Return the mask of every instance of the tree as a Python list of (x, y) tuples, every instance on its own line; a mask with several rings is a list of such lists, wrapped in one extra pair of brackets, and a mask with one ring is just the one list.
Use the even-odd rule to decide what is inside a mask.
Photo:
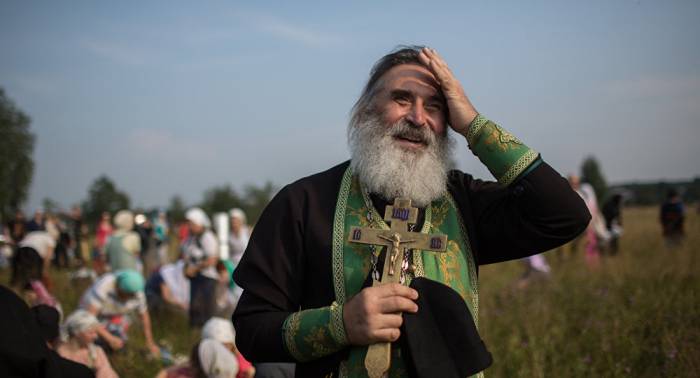
[(184, 202), (180, 196), (176, 195), (171, 198), (169, 206), (167, 211), (169, 219), (174, 224), (184, 221), (185, 217), (186, 206)]
[(207, 190), (204, 194), (204, 198), (200, 206), (205, 212), (211, 215), (217, 212), (226, 212), (235, 207), (243, 207), (244, 203), (241, 198), (229, 184), (212, 188)]
[(0, 216), (5, 219), (16, 211), (27, 199), (34, 169), (34, 164), (32, 156), (34, 147), (35, 137), (30, 130), (30, 118), (18, 108), (14, 104), (5, 94), (4, 90), (0, 87)]
[(259, 188), (255, 186), (251, 185), (246, 186), (245, 191), (245, 202), (244, 211), (246, 212), (249, 224), (255, 224), (264, 209), (270, 201), (277, 190), (271, 182), (266, 182), (264, 186)]
[(60, 204), (52, 199), (48, 197), (47, 197), (42, 200), (42, 207), (45, 213), (53, 213), (53, 214), (57, 213), (60, 209)]
[(215, 187), (205, 191), (204, 198), (200, 205), (203, 210), (211, 215), (218, 212), (227, 212), (233, 208), (240, 208), (246, 213), (249, 224), (254, 224), (277, 190), (272, 183), (268, 182), (260, 188), (254, 185), (246, 185), (243, 196), (239, 195), (230, 185), (226, 185)]
[(88, 190), (88, 198), (82, 203), (83, 215), (85, 219), (90, 224), (96, 224), (103, 212), (109, 212), (112, 216), (118, 211), (124, 209), (129, 209), (130, 205), (130, 200), (127, 194), (118, 190), (115, 184), (106, 175), (102, 175), (95, 180)]
[(582, 165), (581, 171), (582, 181), (590, 184), (595, 191), (598, 203), (602, 204), (606, 196), (608, 188), (604, 177), (597, 161), (593, 156), (590, 156), (585, 159)]

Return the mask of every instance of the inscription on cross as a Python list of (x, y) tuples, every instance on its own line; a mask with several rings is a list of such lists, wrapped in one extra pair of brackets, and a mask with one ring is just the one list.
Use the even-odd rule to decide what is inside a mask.
[[(401, 269), (404, 249), (417, 249), (438, 252), (445, 252), (447, 244), (447, 236), (439, 234), (426, 234), (408, 231), (408, 224), (416, 224), (419, 209), (411, 206), (411, 200), (403, 198), (396, 198), (392, 207), (387, 205), (385, 213), (384, 220), (390, 223), (390, 230), (384, 230), (365, 227), (352, 227), (349, 233), (349, 242), (383, 246), (388, 247), (383, 268), (383, 273), (380, 281), (373, 280), (373, 286), (400, 282)], [(371, 378), (381, 378), (389, 369), (391, 362), (391, 343), (375, 343), (369, 346), (365, 360), (365, 366)]]

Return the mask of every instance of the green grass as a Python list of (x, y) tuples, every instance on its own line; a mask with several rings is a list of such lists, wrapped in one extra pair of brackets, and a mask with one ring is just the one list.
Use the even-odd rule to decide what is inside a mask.
[[(700, 376), (700, 312), (698, 250), (700, 243), (700, 221), (695, 213), (688, 214), (687, 228), (688, 236), (683, 247), (673, 251), (665, 250), (657, 224), (657, 208), (638, 208), (624, 210), (625, 230), (618, 256), (603, 259), (599, 269), (591, 270), (586, 266), (582, 253), (562, 259), (555, 251), (545, 254), (554, 271), (549, 279), (531, 283), (527, 288), (518, 289), (516, 283), (523, 270), (519, 261), (480, 267), (480, 304), (479, 325), (481, 334), (494, 357), (494, 364), (486, 372), (487, 377), (689, 377)], [(111, 357), (115, 369), (122, 377), (153, 377), (161, 367), (159, 362), (148, 358), (139, 324), (131, 328), (128, 349)], [(198, 331), (190, 331), (183, 313), (153, 314), (155, 339), (167, 343), (175, 353), (186, 356), (199, 336)], [(67, 314), (74, 309), (86, 283), (70, 283), (65, 272), (53, 272), (54, 293), (61, 301)], [(4, 270), (0, 275), (0, 282), (8, 282), (9, 274)]]
[(579, 377), (595, 375), (609, 377), (691, 377), (700, 375), (700, 312), (698, 252), (700, 223), (696, 214), (689, 214), (687, 229), (689, 235), (682, 249), (667, 251), (662, 244), (655, 208), (625, 210), (625, 229), (619, 255), (603, 259), (598, 270), (589, 269), (584, 261), (583, 252), (564, 260), (555, 251), (545, 254), (553, 269), (551, 278), (518, 290), (514, 284), (523, 270), (521, 264), (514, 262), (482, 267), (480, 274), (480, 331), (494, 358), (494, 365), (487, 370), (487, 375), (494, 377)]

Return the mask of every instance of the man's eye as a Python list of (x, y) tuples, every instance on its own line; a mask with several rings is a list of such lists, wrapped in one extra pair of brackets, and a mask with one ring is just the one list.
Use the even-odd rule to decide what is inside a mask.
[(442, 104), (436, 103), (426, 104), (426, 109), (430, 111), (434, 111), (437, 112), (442, 111), (443, 107), (442, 108)]
[(396, 95), (398, 96), (394, 96), (394, 101), (400, 104), (408, 104), (410, 101), (408, 97), (400, 95)]

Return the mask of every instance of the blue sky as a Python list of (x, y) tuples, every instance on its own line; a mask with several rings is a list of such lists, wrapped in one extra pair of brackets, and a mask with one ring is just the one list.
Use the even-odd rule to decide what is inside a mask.
[[(694, 1), (614, 1), (517, 1), (393, 2), (358, 1), (348, 5), (332, 2), (94, 2), (51, 2), (3, 1), (0, 6), (0, 86), (33, 119), (32, 128), (38, 139), (34, 156), (36, 168), (28, 210), (37, 207), (46, 196), (67, 207), (86, 198), (88, 185), (101, 174), (107, 174), (141, 206), (165, 205), (177, 193), (190, 203), (199, 201), (205, 188), (230, 182), (234, 187), (271, 181), (279, 186), (339, 163), (349, 157), (344, 136), (348, 113), (363, 85), (373, 62), (399, 44), (429, 44), (446, 58), (478, 110), (542, 153), (543, 158), (564, 174), (577, 171), (585, 155), (596, 155), (609, 182), (688, 178), (700, 175), (700, 47), (700, 2)], [(460, 141), (456, 158), (459, 167), (481, 178), (490, 176)]]

